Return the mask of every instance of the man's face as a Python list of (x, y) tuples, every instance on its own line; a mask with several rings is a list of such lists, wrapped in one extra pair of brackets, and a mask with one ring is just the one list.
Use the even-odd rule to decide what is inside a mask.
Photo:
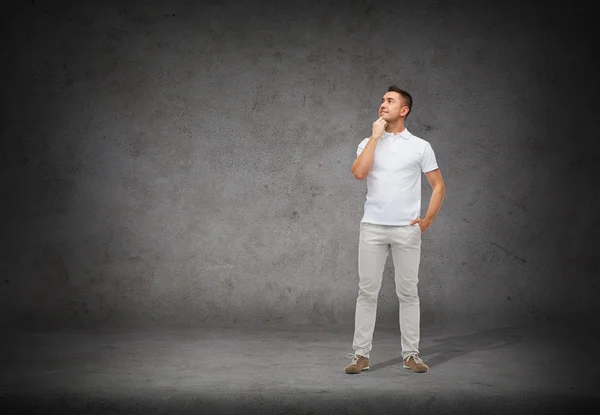
[(405, 116), (408, 111), (408, 108), (405, 104), (404, 100), (400, 94), (393, 91), (389, 91), (383, 96), (379, 110), (379, 116), (383, 118), (386, 122), (392, 122), (398, 120), (401, 116)]

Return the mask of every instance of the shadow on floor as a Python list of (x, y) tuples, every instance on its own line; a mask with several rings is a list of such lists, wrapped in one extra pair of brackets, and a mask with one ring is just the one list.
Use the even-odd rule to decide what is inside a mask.
[[(437, 340), (439, 343), (433, 346), (421, 349), (419, 354), (430, 368), (431, 368), (455, 358), (472, 352), (509, 346), (520, 342), (523, 336), (519, 333), (520, 329), (514, 327), (483, 331), (465, 335), (453, 336), (444, 338)], [(399, 357), (375, 364), (370, 366), (370, 372), (396, 365), (401, 364), (403, 359), (400, 355)]]

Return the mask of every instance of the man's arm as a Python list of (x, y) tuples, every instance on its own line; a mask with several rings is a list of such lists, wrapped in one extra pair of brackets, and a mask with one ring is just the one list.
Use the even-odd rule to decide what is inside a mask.
[(353, 163), (351, 167), (351, 172), (353, 173), (354, 177), (360, 180), (364, 180), (368, 175), (373, 165), (374, 155), (378, 140), (380, 139), (387, 125), (386, 121), (380, 118), (373, 123), (372, 134), (363, 150)]
[(432, 188), (432, 193), (426, 215), (424, 219), (420, 219), (418, 218), (411, 221), (411, 225), (415, 223), (419, 223), (422, 232), (425, 232), (432, 224), (440, 209), (446, 194), (445, 186), (440, 169), (436, 169), (425, 174)]
[(351, 170), (355, 178), (359, 180), (364, 180), (368, 175), (372, 167), (374, 158), (374, 153), (379, 139), (375, 137), (371, 136), (368, 141), (365, 147), (360, 154), (354, 161), (351, 167)]

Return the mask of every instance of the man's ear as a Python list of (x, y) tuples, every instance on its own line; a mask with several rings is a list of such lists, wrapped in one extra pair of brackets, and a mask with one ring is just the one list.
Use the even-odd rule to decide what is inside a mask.
[(409, 111), (409, 107), (408, 106), (404, 106), (401, 111), (401, 116), (405, 117)]

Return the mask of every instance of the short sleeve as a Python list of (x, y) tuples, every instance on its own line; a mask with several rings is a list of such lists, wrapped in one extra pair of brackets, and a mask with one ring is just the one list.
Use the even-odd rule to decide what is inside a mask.
[(435, 154), (430, 144), (431, 143), (427, 143), (422, 156), (421, 165), (421, 169), (423, 173), (426, 173), (433, 170), (438, 169), (438, 166)]
[(368, 142), (369, 138), (366, 138), (362, 140), (361, 143), (359, 143), (357, 150), (357, 157), (359, 156), (366, 146), (366, 145)]

